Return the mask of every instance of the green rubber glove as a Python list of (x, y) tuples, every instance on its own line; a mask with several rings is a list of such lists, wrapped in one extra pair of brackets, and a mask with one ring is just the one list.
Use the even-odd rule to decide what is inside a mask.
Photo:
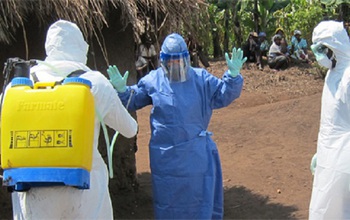
[(114, 64), (113, 66), (109, 66), (109, 67), (107, 70), (108, 76), (109, 74), (110, 81), (113, 86), (117, 91), (121, 93), (125, 92), (127, 88), (126, 86), (127, 80), (129, 73), (127, 70), (124, 75), (124, 76), (121, 75), (118, 69)]
[(311, 160), (310, 167), (310, 169), (313, 176), (314, 174), (317, 163), (317, 153), (315, 153)]
[(235, 47), (232, 50), (232, 56), (230, 60), (228, 53), (225, 53), (225, 56), (228, 67), (228, 72), (232, 77), (236, 77), (239, 74), (240, 70), (247, 59), (245, 56), (243, 59), (243, 51), (239, 48), (237, 51)]
[(328, 49), (320, 43), (315, 43), (317, 44), (312, 44), (310, 47), (315, 56), (316, 60), (320, 60), (324, 57), (327, 56)]

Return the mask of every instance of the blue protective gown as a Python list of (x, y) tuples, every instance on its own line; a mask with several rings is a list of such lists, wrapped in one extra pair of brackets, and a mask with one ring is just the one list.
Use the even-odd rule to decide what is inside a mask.
[[(162, 68), (158, 68), (141, 79), (137, 85), (129, 86), (126, 92), (119, 94), (124, 106), (129, 101), (129, 110), (134, 111), (153, 104), (150, 117), (151, 129), (151, 136), (149, 146), (150, 162), (152, 177), (154, 206), (156, 219), (223, 219), (223, 187), (221, 165), (218, 150), (211, 137), (211, 133), (207, 131), (213, 109), (225, 107), (240, 96), (243, 84), (243, 79), (241, 75), (233, 78), (226, 72), (221, 80), (214, 76), (204, 69), (194, 68), (189, 69), (189, 79), (181, 83), (169, 83), (168, 79), (164, 74)], [(129, 100), (130, 90), (134, 90), (134, 95)]]

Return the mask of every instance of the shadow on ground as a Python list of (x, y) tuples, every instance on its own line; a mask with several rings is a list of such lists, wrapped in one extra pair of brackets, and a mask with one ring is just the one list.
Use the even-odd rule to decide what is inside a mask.
[[(225, 212), (224, 219), (292, 219), (290, 220), (298, 219), (293, 216), (293, 214), (298, 209), (293, 206), (286, 206), (281, 204), (271, 203), (269, 201), (269, 197), (253, 193), (248, 189), (242, 186), (234, 186), (236, 187), (226, 188), (224, 192)], [(143, 173), (138, 175), (139, 184), (139, 188), (136, 194), (125, 192), (121, 192), (116, 195), (118, 197), (115, 201), (119, 201), (113, 204), (115, 211), (115, 219), (154, 219), (152, 203), (151, 178), (150, 173)], [(6, 192), (2, 187), (2, 195), (0, 199), (0, 211), (1, 215), (0, 219), (12, 219), (12, 212), (10, 200), (10, 193)]]
[(248, 189), (242, 186), (233, 187), (225, 189), (224, 194), (224, 208), (225, 210), (224, 219), (296, 219), (293, 213), (298, 209), (293, 206), (287, 206), (277, 203), (269, 203), (269, 197), (258, 194), (254, 194)]
[[(237, 186), (229, 188), (226, 188), (224, 192), (225, 212), (224, 219), (289, 219), (293, 220), (296, 219), (293, 213), (298, 210), (295, 206), (286, 206), (281, 204), (271, 203), (269, 197), (253, 193), (248, 189), (242, 186)], [(152, 204), (151, 177), (150, 173), (143, 173), (138, 175), (139, 185), (140, 183), (139, 189), (136, 195), (136, 199), (133, 204), (127, 204), (130, 199), (128, 195), (120, 195), (121, 197), (119, 201), (124, 201), (113, 206), (117, 209), (116, 219), (154, 219)]]
[(1, 183), (0, 194), (0, 219), (12, 219), (12, 210), (11, 197), (11, 193), (9, 193), (5, 187), (2, 187), (2, 180), (1, 178), (0, 185)]

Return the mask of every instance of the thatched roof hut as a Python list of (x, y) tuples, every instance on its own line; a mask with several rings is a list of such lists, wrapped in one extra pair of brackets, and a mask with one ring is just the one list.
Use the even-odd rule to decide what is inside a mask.
[(110, 40), (104, 36), (104, 32), (115, 25), (115, 13), (118, 13), (118, 32), (126, 32), (128, 27), (132, 32), (133, 39), (128, 33), (129, 38), (137, 42), (141, 34), (147, 30), (153, 30), (157, 38), (162, 38), (164, 34), (186, 28), (190, 28), (192, 24), (196, 22), (195, 12), (206, 6), (203, 0), (106, 0), (46, 0), (36, 0), (32, 1), (14, 0), (2, 0), (0, 3), (0, 44), (11, 45), (16, 44), (21, 36), (24, 46), (25, 58), (29, 58), (30, 53), (31, 36), (27, 33), (35, 31), (36, 35), (38, 29), (46, 31), (47, 27), (56, 20), (61, 19), (65, 19), (75, 22), (81, 29), (87, 39), (94, 39), (96, 44), (100, 48), (106, 63), (109, 64), (108, 53), (106, 40)]
[[(128, 83), (135, 83), (136, 79), (135, 60), (135, 47), (140, 35), (147, 30), (153, 32), (159, 44), (163, 40), (164, 36), (172, 32), (179, 32), (184, 29), (191, 30), (191, 25), (200, 23), (196, 12), (206, 5), (203, 0), (0, 0), (0, 61), (2, 65), (9, 57), (19, 57), (25, 59), (45, 59), (44, 44), (47, 30), (50, 24), (59, 19), (63, 19), (75, 22), (80, 28), (89, 44), (88, 64), (91, 68), (96, 69), (105, 74), (108, 64), (116, 64), (122, 72), (129, 70), (130, 74)], [(114, 162), (115, 179), (110, 181), (110, 188), (115, 218), (138, 218), (130, 213), (136, 206), (137, 197), (135, 194), (137, 186), (135, 159), (135, 153), (136, 139), (127, 140), (119, 135), (113, 156)], [(0, 190), (1, 203), (0, 208), (1, 217), (10, 219), (12, 215), (10, 197), (4, 190)], [(0, 88), (3, 84), (3, 80), (0, 76)], [(101, 134), (101, 143), (105, 143)], [(111, 132), (110, 137), (115, 133)], [(121, 189), (125, 193), (120, 193)]]

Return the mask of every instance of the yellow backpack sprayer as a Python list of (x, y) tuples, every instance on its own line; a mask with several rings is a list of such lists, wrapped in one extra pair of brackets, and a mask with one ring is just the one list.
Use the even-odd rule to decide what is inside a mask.
[(85, 79), (77, 77), (67, 77), (62, 84), (42, 82), (33, 83), (29, 78), (29, 72), (30, 66), (36, 63), (32, 61), (24, 61), (17, 58), (8, 60), (4, 69), (5, 83), (9, 81), (11, 74), (14, 76), (11, 82), (11, 86), (7, 90), (3, 89), (1, 100), (2, 105), (1, 112), (1, 166), (3, 170), (3, 185), (7, 186), (9, 190), (24, 191), (32, 187), (63, 185), (76, 187), (80, 189), (88, 189), (90, 184), (90, 172), (92, 163), (95, 109), (93, 96), (90, 91), (91, 82)]

